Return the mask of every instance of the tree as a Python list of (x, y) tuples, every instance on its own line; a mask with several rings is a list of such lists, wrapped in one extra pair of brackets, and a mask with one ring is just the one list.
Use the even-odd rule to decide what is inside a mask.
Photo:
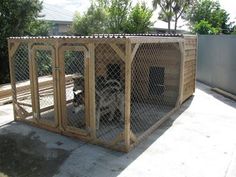
[(104, 8), (100, 6), (93, 3), (88, 9), (82, 16), (78, 13), (75, 14), (72, 25), (72, 33), (74, 33), (76, 35), (90, 35), (96, 33), (107, 33), (107, 18), (108, 20), (107, 14)]
[(131, 1), (129, 0), (111, 0), (111, 3), (109, 4), (107, 9), (109, 14), (109, 19), (108, 23), (109, 28), (109, 32), (114, 33), (120, 33), (124, 32), (125, 25), (127, 21), (128, 16), (130, 8), (131, 8)]
[(171, 21), (173, 17), (174, 16), (172, 7), (173, 1), (174, 0), (153, 0), (153, 8), (156, 9), (157, 9), (158, 5), (159, 7), (160, 5), (161, 11), (159, 15), (159, 19), (163, 19), (162, 20), (167, 22), (168, 24), (168, 33), (172, 32), (171, 31)]
[(178, 21), (181, 16), (186, 12), (190, 5), (194, 0), (153, 0), (153, 8), (156, 9), (159, 5), (161, 8), (161, 12), (160, 10), (159, 16), (158, 18), (168, 23), (168, 31), (170, 34), (171, 30), (171, 21), (174, 21), (175, 23), (174, 31), (176, 32), (177, 28)]
[(219, 29), (212, 27), (212, 26), (208, 21), (202, 20), (200, 22), (195, 24), (193, 30), (195, 33), (202, 34), (215, 34), (219, 33)]
[(183, 14), (184, 13), (186, 12), (189, 7), (192, 2), (193, 4), (193, 0), (173, 0), (173, 4), (172, 7), (174, 16), (173, 14), (173, 16), (175, 24), (175, 27), (174, 29), (176, 32), (177, 28), (177, 24), (179, 19)]
[(0, 12), (0, 58), (1, 62), (0, 69), (0, 84), (4, 83), (9, 82), (8, 55), (7, 41), (7, 37), (14, 36), (21, 36), (27, 34), (25, 33), (29, 30), (29, 26), (38, 16), (39, 18), (39, 12), (41, 11), (42, 7), (42, 2), (39, 0), (3, 0), (1, 1)]
[(141, 3), (143, 4), (136, 4), (132, 9), (128, 18), (127, 22), (125, 26), (125, 32), (128, 33), (145, 33), (149, 32), (150, 27), (154, 24), (150, 21), (153, 13), (152, 10), (151, 10), (147, 8), (145, 3)]
[[(201, 26), (206, 24), (205, 22), (208, 22), (208, 24), (212, 25), (210, 26), (216, 29), (217, 33), (217, 34), (222, 33), (226, 34), (230, 33), (232, 23), (229, 22), (229, 14), (223, 9), (221, 7), (218, 1), (206, 0), (202, 0), (195, 2), (192, 7), (188, 10), (187, 14), (186, 19), (189, 20), (191, 28), (194, 29), (194, 26), (195, 28), (196, 24), (200, 24)], [(206, 21), (204, 22), (200, 22), (203, 20)]]
[(152, 15), (152, 11), (147, 8), (145, 4), (138, 4), (131, 9), (131, 0), (95, 0), (86, 12), (82, 16), (77, 13), (74, 18), (72, 28), (72, 33), (78, 35), (90, 35), (96, 33), (144, 33), (148, 32), (150, 27), (152, 24), (150, 20)]
[(25, 31), (25, 35), (34, 36), (48, 36), (50, 31), (53, 27), (53, 23), (52, 23), (48, 21), (43, 20), (39, 20), (35, 19), (37, 20), (32, 21), (29, 25), (27, 30)]

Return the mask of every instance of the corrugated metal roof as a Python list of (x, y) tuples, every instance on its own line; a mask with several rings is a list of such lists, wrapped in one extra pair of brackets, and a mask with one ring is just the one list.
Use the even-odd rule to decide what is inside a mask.
[(102, 38), (106, 39), (111, 38), (122, 38), (137, 37), (181, 37), (184, 35), (180, 34), (93, 34), (95, 35), (87, 36), (78, 35), (80, 36), (32, 36), (14, 37), (9, 37), (9, 39), (75, 39), (88, 38), (86, 39), (92, 38), (90, 39), (98, 38)]

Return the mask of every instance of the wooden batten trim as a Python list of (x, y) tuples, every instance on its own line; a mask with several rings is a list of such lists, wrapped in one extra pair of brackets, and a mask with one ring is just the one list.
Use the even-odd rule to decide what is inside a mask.
[(136, 36), (133, 36), (129, 37), (129, 38), (132, 44), (137, 43), (135, 44), (140, 43), (140, 44), (143, 43), (176, 43), (183, 42), (184, 39), (181, 37), (177, 37), (173, 38), (169, 37), (158, 37), (154, 38), (144, 37)]
[(123, 140), (124, 140), (124, 132), (122, 132), (118, 134), (115, 138), (110, 144), (113, 146), (114, 146)]
[(130, 137), (133, 143), (134, 141), (134, 143), (137, 142), (138, 138), (136, 136), (131, 130), (130, 132)]
[(132, 52), (131, 57), (131, 65), (132, 63), (132, 62), (138, 49), (140, 45), (141, 44), (135, 44), (135, 46)]
[(185, 57), (184, 42), (179, 42), (179, 49), (181, 54), (180, 63), (180, 67), (179, 82), (179, 95), (177, 99), (176, 105), (175, 105), (176, 107), (180, 105), (183, 101), (183, 94), (184, 90), (183, 86), (184, 82), (184, 69)]
[(176, 107), (169, 112), (158, 121), (146, 131), (140, 136), (139, 136), (135, 142), (136, 143), (134, 143), (131, 145), (129, 150), (131, 150), (133, 148), (144, 139), (152, 133), (161, 125), (170, 118), (170, 117), (174, 112), (178, 110), (179, 106), (177, 107)]
[(114, 43), (110, 43), (110, 45), (112, 48), (121, 59), (125, 62), (125, 56), (124, 52), (122, 52), (118, 46)]

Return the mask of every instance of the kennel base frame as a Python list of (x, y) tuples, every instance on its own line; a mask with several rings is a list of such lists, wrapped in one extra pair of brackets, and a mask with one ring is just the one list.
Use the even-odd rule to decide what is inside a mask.
[[(10, 67), (14, 114), (15, 120), (29, 123), (38, 127), (66, 135), (75, 137), (94, 144), (97, 144), (117, 150), (127, 152), (152, 132), (174, 112), (178, 109), (183, 102), (194, 93), (196, 76), (195, 72), (196, 68), (196, 36), (163, 36), (158, 35), (146, 36), (124, 35), (115, 35), (111, 36), (97, 35), (99, 36), (85, 37), (13, 37), (8, 39)], [(175, 106), (139, 136), (132, 132), (131, 127), (131, 103), (132, 81), (133, 77), (132, 72), (132, 65), (137, 52), (143, 44), (170, 44), (180, 52), (178, 88), (178, 93)], [(123, 131), (117, 133), (111, 141), (103, 141), (97, 137), (96, 122), (95, 85), (95, 80), (96, 54), (95, 50), (97, 46), (102, 44), (106, 44), (110, 46), (115, 53), (124, 64), (124, 83), (125, 115)], [(86, 128), (82, 130), (80, 129), (71, 127), (69, 128), (65, 126), (65, 107), (67, 103), (65, 96), (67, 81), (66, 82), (65, 72), (64, 63), (65, 56), (62, 55), (65, 50), (76, 51), (84, 51), (86, 60), (84, 64), (86, 69), (85, 73), (86, 79), (85, 89), (87, 93), (85, 97), (85, 102), (86, 106), (85, 110)], [(39, 50), (40, 48), (46, 50), (50, 50), (55, 60), (52, 68), (53, 76), (52, 80), (53, 84), (54, 106), (56, 125), (52, 126), (50, 123), (39, 120), (37, 112), (43, 112), (38, 106), (39, 102), (36, 90), (37, 83), (35, 81), (35, 65), (32, 61), (35, 56), (34, 50)], [(28, 112), (19, 107), (17, 85), (15, 72), (15, 56), (22, 42), (27, 45), (28, 55), (29, 71), (30, 89), (25, 91), (31, 98), (32, 112)], [(53, 86), (45, 84), (42, 89)], [(28, 119), (29, 115), (33, 118)]]

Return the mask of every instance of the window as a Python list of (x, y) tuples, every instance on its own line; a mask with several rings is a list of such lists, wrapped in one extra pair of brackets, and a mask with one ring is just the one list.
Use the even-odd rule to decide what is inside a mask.
[(149, 93), (152, 95), (162, 95), (164, 92), (164, 84), (165, 68), (163, 67), (150, 67), (149, 72)]

